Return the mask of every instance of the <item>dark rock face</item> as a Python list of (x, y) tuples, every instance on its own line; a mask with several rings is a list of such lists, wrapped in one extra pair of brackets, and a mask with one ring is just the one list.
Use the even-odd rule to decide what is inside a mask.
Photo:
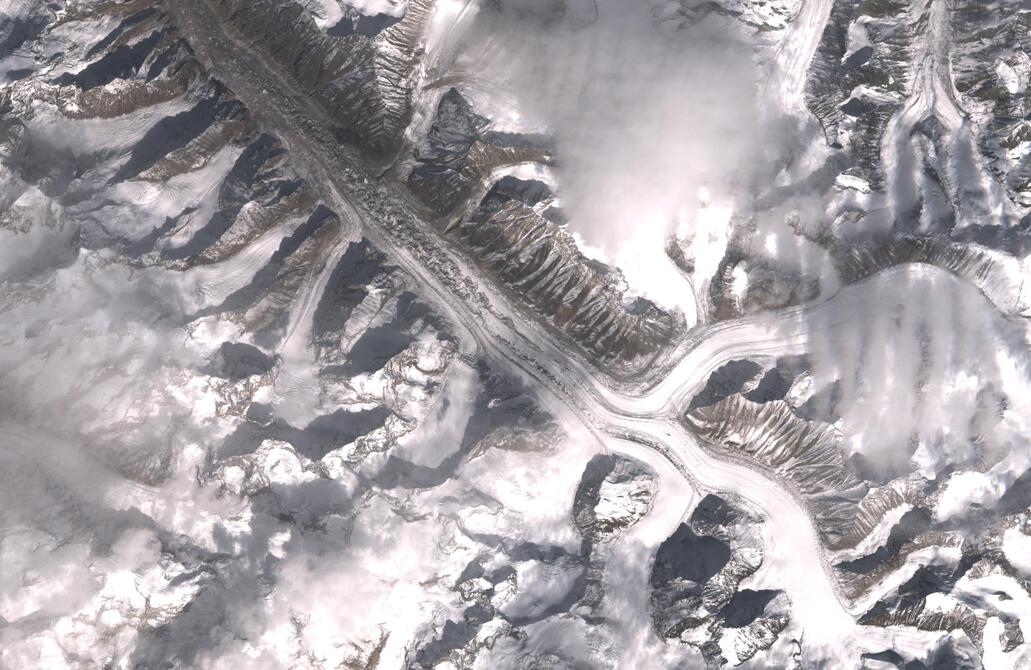
[[(542, 161), (546, 159), (544, 147), (523, 136), (504, 134), (489, 131), (490, 120), (478, 114), (456, 88), (451, 88), (439, 99), (433, 121), (425, 137), (415, 145), (412, 157), (415, 164), (405, 176), (405, 186), (437, 216), (448, 219), (470, 205), (477, 189), (484, 187), (491, 171), (497, 168), (527, 161)], [(510, 176), (499, 179), (507, 185), (500, 188), (510, 190), (514, 182), (522, 181)]]
[[(861, 178), (875, 192), (883, 192), (891, 178), (892, 234), (904, 237), (917, 231), (964, 240), (978, 234), (981, 244), (998, 249), (1015, 245), (1027, 235), (1015, 229), (1029, 207), (1027, 163), (1006, 152), (1026, 140), (1027, 88), (1019, 83), (1028, 69), (1020, 43), (1026, 32), (1026, 9), (1012, 3), (961, 2), (942, 12), (919, 9), (901, 0), (884, 1), (834, 4), (806, 79), (805, 96), (807, 105), (822, 127), (828, 144), (848, 157), (845, 174)], [(923, 107), (918, 97), (936, 82), (959, 93), (955, 101)], [(900, 162), (919, 168), (920, 176), (889, 173)], [(947, 119), (952, 104), (966, 117), (960, 125)], [(911, 66), (918, 61), (934, 66), (928, 70)], [(887, 151), (896, 158), (885, 162)]]
[(882, 565), (886, 561), (894, 557), (907, 543), (911, 542), (931, 527), (931, 517), (926, 510), (915, 508), (906, 512), (899, 521), (892, 529), (886, 542), (872, 553), (860, 558), (840, 563), (837, 567), (843, 570), (860, 574), (867, 573)]
[[(161, 31), (155, 31), (146, 38), (131, 45), (123, 45), (105, 53), (103, 57), (91, 63), (78, 73), (74, 74), (65, 73), (56, 79), (54, 83), (61, 85), (73, 84), (83, 90), (105, 85), (117, 78), (129, 78), (138, 71), (164, 36)], [(93, 48), (102, 49), (103, 41)]]
[[(585, 587), (578, 605), (595, 610), (605, 598), (605, 587), (603, 577), (610, 542), (647, 513), (653, 497), (655, 488), (654, 473), (635, 461), (609, 454), (600, 454), (592, 457), (585, 468), (574, 496), (572, 511), (573, 522), (581, 536), (581, 554), (586, 564)], [(603, 502), (605, 508), (599, 512), (599, 507)]]
[(368, 294), (368, 286), (383, 273), (390, 274), (391, 268), (385, 264), (385, 256), (373, 248), (368, 240), (364, 238), (358, 242), (350, 244), (332, 272), (326, 289), (316, 309), (313, 325), (316, 337), (340, 331), (350, 317), (353, 310)]
[(879, 652), (863, 654), (863, 658), (890, 664), (899, 670), (980, 670), (982, 666), (980, 660), (972, 650), (963, 648), (947, 638), (941, 644), (922, 657), (914, 658), (910, 654), (905, 655), (894, 650), (886, 650)]
[[(245, 148), (222, 183), (218, 196), (219, 208), (204, 226), (199, 229), (185, 245), (164, 249), (161, 256), (168, 260), (186, 260), (195, 257), (204, 262), (213, 262), (227, 256), (234, 249), (225, 249), (225, 245), (216, 246), (236, 222), (245, 204), (252, 203), (268, 208), (275, 208), (297, 194), (302, 182), (283, 176), (278, 169), (286, 154), (272, 136), (261, 134)], [(234, 247), (244, 246), (238, 242)], [(166, 155), (167, 151), (163, 151), (160, 156)]]
[[(284, 274), (290, 275), (297, 257), (303, 255), (306, 250), (318, 242), (320, 237), (324, 237), (328, 231), (334, 230), (339, 222), (337, 215), (323, 205), (318, 205), (311, 213), (305, 222), (295, 228), (291, 234), (282, 239), (277, 249), (268, 261), (254, 276), (250, 282), (227, 297), (221, 304), (200, 312), (198, 316), (229, 311), (242, 310), (260, 302), (267, 293), (275, 289), (277, 280), (281, 280)], [(206, 261), (226, 253), (232, 253), (231, 247), (240, 245), (241, 241), (235, 240), (225, 244), (215, 244), (205, 250), (200, 259)]]
[(758, 591), (746, 589), (736, 592), (724, 608), (718, 615), (724, 619), (726, 627), (733, 628), (740, 628), (748, 625), (763, 615), (767, 607), (781, 592), (770, 590), (762, 590)]
[[(303, 429), (295, 428), (258, 406), (250, 417), (253, 422), (242, 425), (220, 445), (217, 455), (222, 460), (253, 453), (264, 440), (278, 440), (289, 443), (299, 453), (316, 462), (331, 451), (340, 448), (382, 426), (390, 415), (389, 411), (381, 407), (365, 410), (350, 411), (341, 409), (329, 414), (317, 417)], [(258, 423), (258, 418), (264, 418), (263, 425)]]
[(7, 15), (0, 16), (0, 58), (5, 58), (21, 47), (25, 43), (38, 37), (50, 21), (51, 17), (42, 11), (32, 12), (25, 16)]
[(285, 79), (331, 119), (337, 139), (357, 146), (366, 160), (366, 169), (379, 169), (400, 150), (412, 167), (404, 174), (393, 174), (444, 231), (450, 231), (481, 267), (591, 355), (621, 377), (638, 373), (669, 347), (683, 325), (680, 318), (643, 303), (629, 309), (624, 303), (619, 279), (584, 258), (566, 231), (526, 203), (527, 199), (547, 197), (541, 192), (509, 192), (510, 179), (489, 196), (487, 208), (476, 208), (492, 172), (507, 165), (548, 161), (546, 145), (540, 139), (488, 131), (488, 120), (477, 113), (455, 88), (447, 91), (438, 102), (432, 126), (410, 147), (402, 146), (403, 132), (411, 117), (411, 86), (421, 35), (431, 5), (427, 2), (410, 3), (404, 18), (370, 36), (362, 33), (370, 19), (358, 17), (323, 34), (298, 5), (263, 0), (256, 3), (221, 0), (211, 3), (229, 31), (251, 45), (258, 55), (273, 63)]
[(755, 361), (732, 361), (712, 374), (705, 388), (696, 395), (685, 417), (686, 424), (716, 447), (736, 457), (745, 457), (780, 474), (804, 495), (816, 518), (819, 531), (825, 543), (835, 547), (842, 542), (857, 514), (855, 503), (866, 493), (865, 485), (849, 467), (839, 447), (840, 435), (832, 426), (812, 419), (807, 407), (816, 395), (801, 403), (791, 395), (795, 386), (809, 370), (805, 358), (792, 356), (780, 359), (764, 373)]
[[(725, 320), (801, 304), (813, 299), (819, 294), (819, 283), (814, 278), (805, 276), (794, 268), (772, 259), (759, 256), (752, 252), (732, 247), (723, 258), (715, 275), (709, 285), (708, 296), (713, 319)], [(741, 273), (744, 284), (743, 295), (735, 295), (734, 280), (736, 273)]]
[(632, 307), (625, 304), (617, 276), (582, 255), (568, 232), (553, 220), (557, 215), (547, 205), (553, 194), (548, 186), (536, 180), (524, 180), (508, 175), (489, 180), (492, 171), (507, 165), (548, 161), (547, 146), (536, 138), (488, 131), (489, 119), (477, 114), (457, 89), (451, 88), (440, 98), (431, 127), (412, 153), (414, 165), (404, 178), (407, 187), (490, 275), (517, 295), (521, 301), (575, 341), (595, 359), (607, 363), (620, 375), (638, 371), (671, 344), (681, 326), (679, 319), (642, 300)]
[(696, 535), (689, 525), (681, 524), (675, 532), (660, 546), (652, 572), (651, 583), (653, 588), (660, 589), (675, 581), (692, 582), (700, 587), (705, 584), (725, 567), (731, 556), (730, 546), (714, 537)]
[[(908, 14), (909, 3), (901, 0), (882, 2), (834, 3), (814, 60), (810, 67), (805, 90), (807, 104), (822, 126), (828, 144), (841, 148), (843, 143), (850, 143), (853, 148), (854, 171), (877, 189), (883, 183), (878, 142), (891, 118), (901, 106), (901, 93), (908, 82), (908, 58), (912, 44), (914, 27), (910, 22)], [(873, 16), (877, 20), (862, 24), (871, 44), (851, 44), (849, 28), (860, 16)], [(876, 91), (881, 95), (859, 99), (850, 97), (856, 89)], [(854, 118), (842, 126), (845, 115)]]
[(724, 635), (735, 635), (734, 647), (738, 650), (739, 660), (745, 660), (758, 651), (769, 647), (788, 623), (787, 600), (783, 593), (776, 591), (738, 590), (738, 584), (758, 568), (762, 560), (762, 547), (755, 520), (717, 496), (710, 494), (701, 500), (688, 521), (680, 526), (658, 549), (651, 571), (651, 606), (653, 623), (660, 637), (680, 640), (698, 647), (709, 664), (717, 667), (727, 661), (721, 657), (719, 642)]
[(556, 328), (567, 334), (597, 360), (610, 363), (616, 370), (637, 371), (672, 343), (680, 325), (677, 318), (645, 302), (630, 310), (624, 304), (617, 276), (597, 267), (581, 254), (570, 234), (542, 216), (521, 200), (534, 196), (532, 186), (523, 184), (518, 191), (502, 186), (491, 190), (472, 214), (455, 228), (453, 233), (486, 269)]
[(350, 17), (351, 25), (339, 24), (327, 33), (320, 30), (301, 5), (292, 2), (217, 0), (211, 4), (230, 30), (243, 38), (278, 69), (282, 76), (334, 120), (336, 125), (355, 138), (357, 145), (371, 161), (381, 162), (397, 149), (411, 113), (410, 77), (417, 62), (419, 44), (432, 4), (423, 0), (410, 3), (404, 17), (395, 22), (387, 17)]
[[(1015, 159), (1007, 152), (1031, 137), (1027, 121), (1030, 101), (1027, 88), (1014, 87), (1012, 79), (1019, 79), (1026, 66), (1026, 36), (1029, 8), (1025, 2), (1002, 2), (995, 6), (971, 0), (956, 3), (950, 14), (950, 27), (953, 32), (953, 77), (963, 108), (972, 111), (972, 124), (977, 132), (977, 150), (989, 168), (990, 177), (1003, 188), (1007, 200), (1021, 212), (1031, 206), (1031, 167), (1026, 160)], [(989, 218), (987, 224), (1003, 237), (1021, 237), (1026, 249), (1027, 231), (1011, 231), (1016, 221), (1008, 220), (1012, 215), (1007, 213), (999, 223)], [(990, 62), (995, 64), (994, 72), (983, 65)], [(1021, 224), (1029, 220), (1024, 213)]]
[(218, 109), (220, 96), (206, 98), (189, 110), (161, 120), (147, 134), (142, 142), (134, 148), (128, 160), (113, 177), (114, 182), (134, 178), (174, 150), (183, 148), (213, 124), (221, 113), (231, 115), (233, 108), (237, 108), (236, 102), (228, 102), (229, 108)]
[(973, 608), (961, 603), (942, 611), (927, 609), (926, 600), (930, 595), (951, 592), (957, 581), (968, 572), (977, 559), (968, 551), (955, 568), (944, 566), (922, 566), (891, 595), (879, 601), (860, 618), (861, 623), (876, 625), (911, 625), (926, 630), (962, 630), (973, 644), (981, 650), (985, 620)]
[(349, 35), (356, 34), (368, 37), (374, 37), (387, 28), (399, 22), (402, 18), (386, 14), (378, 14), (370, 16), (355, 13), (355, 15), (343, 17), (335, 24), (327, 29), (326, 34), (335, 37), (345, 37)]
[[(377, 326), (365, 332), (352, 346), (349, 352), (348, 363), (340, 370), (345, 374), (357, 374), (370, 373), (382, 369), (389, 360), (406, 349), (414, 340), (413, 335), (404, 331), (398, 323), (389, 323), (382, 326)], [(405, 321), (404, 316), (400, 316), (398, 321)]]
[(754, 379), (763, 370), (755, 361), (739, 360), (726, 363), (711, 374), (702, 390), (693, 397), (690, 406), (690, 410), (713, 405), (733, 394), (740, 392), (746, 383)]
[(806, 356), (790, 356), (777, 359), (775, 366), (765, 373), (758, 384), (750, 391), (744, 395), (751, 402), (762, 403), (785, 399), (792, 386), (796, 381), (800, 374), (809, 370), (809, 362)]
[(507, 377), (492, 372), (481, 360), (476, 366), (483, 388), (477, 395), (471, 413), (464, 426), (458, 449), (435, 467), (417, 465), (391, 454), (377, 476), (375, 482), (377, 486), (388, 489), (400, 487), (414, 489), (438, 486), (454, 476), (456, 470), (484, 440), (493, 435), (510, 431), (516, 434), (522, 431), (546, 434), (553, 429), (552, 417), (535, 404), (530, 391), (520, 383)]
[(488, 123), (487, 119), (474, 113), (471, 106), (456, 89), (452, 88), (442, 96), (437, 108), (435, 119), (423, 143), (415, 149), (414, 159), (417, 163), (407, 177), (407, 186), (435, 211), (444, 215), (458, 205), (462, 197), (467, 195), (479, 179), (474, 160), (469, 157), (470, 150), (480, 139), (481, 133)]
[(1031, 469), (1020, 475), (1001, 497), (996, 509), (1002, 514), (1017, 514), (1025, 511), (1031, 508)]
[(588, 544), (588, 551), (595, 540), (595, 530), (597, 522), (595, 508), (600, 500), (600, 489), (603, 482), (613, 471), (616, 465), (616, 457), (609, 455), (595, 455), (587, 464), (582, 475), (574, 497), (572, 514), (574, 522), (577, 528), (584, 537), (584, 542)]
[(274, 364), (274, 359), (254, 346), (237, 342), (225, 342), (220, 349), (221, 363), (218, 367), (220, 373), (231, 380), (237, 380), (244, 379), (250, 376), (263, 374), (271, 370)]

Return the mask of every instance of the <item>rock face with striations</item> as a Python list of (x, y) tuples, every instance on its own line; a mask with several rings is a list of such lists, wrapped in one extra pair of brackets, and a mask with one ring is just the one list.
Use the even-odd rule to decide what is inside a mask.
[[(958, 647), (940, 653), (966, 659), (977, 667), (987, 644), (995, 644), (985, 626), (994, 618), (1000, 621), (999, 644), (1008, 653), (1023, 644), (1023, 635), (1004, 607), (969, 586), (978, 580), (998, 580), (999, 585), (1021, 577), (999, 539), (1007, 535), (1014, 544), (1025, 536), (1027, 496), (1022, 477), (1011, 484), (995, 508), (976, 512), (977, 528), (945, 519), (941, 511), (950, 484), (963, 478), (949, 466), (937, 477), (920, 476), (910, 464), (887, 465), (880, 457), (848, 452), (843, 439), (841, 379), (818, 387), (808, 356), (790, 356), (769, 360), (735, 360), (716, 370), (694, 398), (684, 421), (720, 452), (770, 470), (788, 482), (809, 508), (843, 594), (862, 608), (861, 623), (884, 627), (905, 626), (959, 636)], [(727, 549), (687, 525), (678, 532), (686, 554), (700, 557), (690, 568), (696, 577), (718, 574), (717, 567), (727, 560)], [(973, 422), (984, 427), (997, 421), (1005, 401), (996, 394), (981, 393)], [(927, 656), (898, 656), (899, 663), (928, 663), (938, 652), (929, 651)], [(696, 620), (680, 615), (673, 621)], [(895, 662), (890, 654), (880, 660)]]
[(378, 32), (360, 31), (339, 36), (340, 31), (322, 31), (306, 12), (303, 4), (273, 0), (248, 1), (228, 0), (210, 0), (210, 5), (234, 37), (247, 43), (255, 54), (270, 63), (290, 86), (307, 98), (325, 114), (342, 142), (359, 147), (373, 163), (389, 161), (400, 146), (401, 135), (410, 120), (412, 80), (418, 64), (419, 50), (432, 4), (429, 0), (416, 0), (407, 4), (403, 18)]
[[(683, 316), (625, 296), (620, 274), (584, 257), (569, 233), (558, 223), (540, 215), (549, 203), (535, 202), (484, 214), (481, 208), (501, 183), (496, 172), (510, 166), (550, 163), (549, 141), (542, 137), (490, 130), (490, 120), (477, 112), (455, 87), (437, 98), (427, 91), (415, 92), (425, 76), (421, 51), (433, 5), (427, 0), (408, 3), (401, 18), (371, 35), (361, 31), (321, 30), (300, 4), (274, 1), (199, 0), (212, 9), (226, 30), (278, 73), (305, 104), (316, 108), (342, 148), (358, 149), (368, 171), (396, 183), (442, 232), (448, 232), (470, 253), (484, 271), (507, 288), (522, 303), (576, 343), (592, 359), (620, 378), (638, 373), (668, 349), (683, 328)], [(436, 109), (425, 109), (435, 99)]]

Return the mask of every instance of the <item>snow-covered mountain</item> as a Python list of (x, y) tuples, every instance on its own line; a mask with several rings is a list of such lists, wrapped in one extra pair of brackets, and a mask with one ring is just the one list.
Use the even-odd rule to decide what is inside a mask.
[(1031, 352), (1024, 285), (1031, 251), (1031, 5), (1023, 0), (271, 0), (0, 0), (0, 668), (28, 668), (1028, 668), (1031, 657)]

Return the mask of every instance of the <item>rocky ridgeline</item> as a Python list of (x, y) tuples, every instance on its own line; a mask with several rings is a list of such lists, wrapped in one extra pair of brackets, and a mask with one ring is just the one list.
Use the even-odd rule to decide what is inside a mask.
[(790, 621), (790, 604), (786, 595), (779, 591), (739, 588), (740, 583), (760, 567), (764, 558), (758, 520), (711, 493), (700, 501), (689, 519), (658, 547), (650, 577), (652, 618), (658, 635), (663, 638), (680, 640), (700, 649), (708, 667), (720, 667), (728, 663), (739, 664), (771, 646)]

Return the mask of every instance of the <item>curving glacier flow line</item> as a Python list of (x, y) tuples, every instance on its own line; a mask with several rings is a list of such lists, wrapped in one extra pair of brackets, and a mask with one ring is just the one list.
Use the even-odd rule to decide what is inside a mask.
[[(385, 183), (362, 172), (357, 158), (332, 141), (326, 118), (257, 56), (224, 32), (204, 0), (188, 0), (171, 5), (201, 60), (220, 73), (237, 96), (282, 140), (310, 181), (342, 218), (363, 223), (363, 233), (409, 275), (458, 331), (462, 357), (484, 357), (500, 368), (533, 383), (542, 404), (564, 426), (587, 432), (611, 450), (645, 462), (663, 479), (662, 488), (681, 492), (686, 480), (697, 495), (707, 491), (729, 492), (762, 513), (766, 555), (758, 575), (765, 575), (791, 598), (793, 624), (805, 632), (805, 653), (816, 659), (853, 658), (853, 654), (930, 635), (912, 630), (894, 630), (858, 626), (849, 601), (841, 594), (820, 544), (811, 514), (792, 487), (750, 463), (708, 450), (679, 420), (687, 402), (717, 367), (734, 358), (779, 355), (804, 351), (809, 337), (808, 322), (817, 315), (836, 327), (845, 326), (856, 309), (875, 300), (877, 289), (905, 277), (949, 274), (928, 265), (908, 265), (886, 270), (859, 284), (845, 288), (830, 299), (769, 315), (719, 324), (692, 334), (673, 354), (675, 362), (657, 383), (642, 391), (613, 383), (580, 357), (557, 346), (550, 331), (518, 307), (453, 246), (413, 213), (414, 208)], [(351, 239), (347, 234), (336, 241), (293, 314), (284, 353), (295, 360), (303, 357), (314, 309), (331, 269)], [(646, 540), (653, 550), (682, 521), (689, 499), (663, 495), (663, 509), (650, 512), (663, 523), (647, 525)], [(806, 29), (815, 33), (829, 3), (822, 0), (804, 5), (813, 13)]]
[(804, 88), (809, 66), (817, 50), (833, 6), (833, 0), (798, 0), (797, 10), (789, 28), (775, 50), (775, 56), (772, 60), (772, 71), (766, 82), (761, 100), (764, 104), (773, 100), (778, 101), (778, 110), (804, 117), (809, 115), (804, 99)]
[(337, 214), (347, 225), (302, 288), (300, 295), (291, 306), (286, 334), (278, 352), (282, 359), (281, 372), (275, 380), (277, 390), (285, 400), (280, 407), (284, 420), (294, 425), (307, 425), (314, 417), (318, 389), (317, 372), (311, 363), (312, 357), (308, 355), (312, 338), (315, 312), (336, 267), (349, 245), (360, 238), (361, 221), (353, 210), (340, 209)]
[[(889, 204), (896, 220), (917, 208), (926, 197), (923, 173), (926, 167), (934, 169), (943, 182), (944, 194), (957, 217), (959, 226), (992, 218), (1013, 209), (1008, 199), (999, 193), (977, 156), (976, 142), (968, 116), (960, 106), (952, 77), (950, 16), (953, 9), (954, 0), (910, 0), (909, 22), (917, 34), (916, 53), (909, 71), (910, 90), (904, 103), (890, 120), (881, 142), (881, 155), (890, 188)], [(946, 140), (935, 140), (937, 156), (930, 156), (913, 142), (921, 124), (938, 124)]]

